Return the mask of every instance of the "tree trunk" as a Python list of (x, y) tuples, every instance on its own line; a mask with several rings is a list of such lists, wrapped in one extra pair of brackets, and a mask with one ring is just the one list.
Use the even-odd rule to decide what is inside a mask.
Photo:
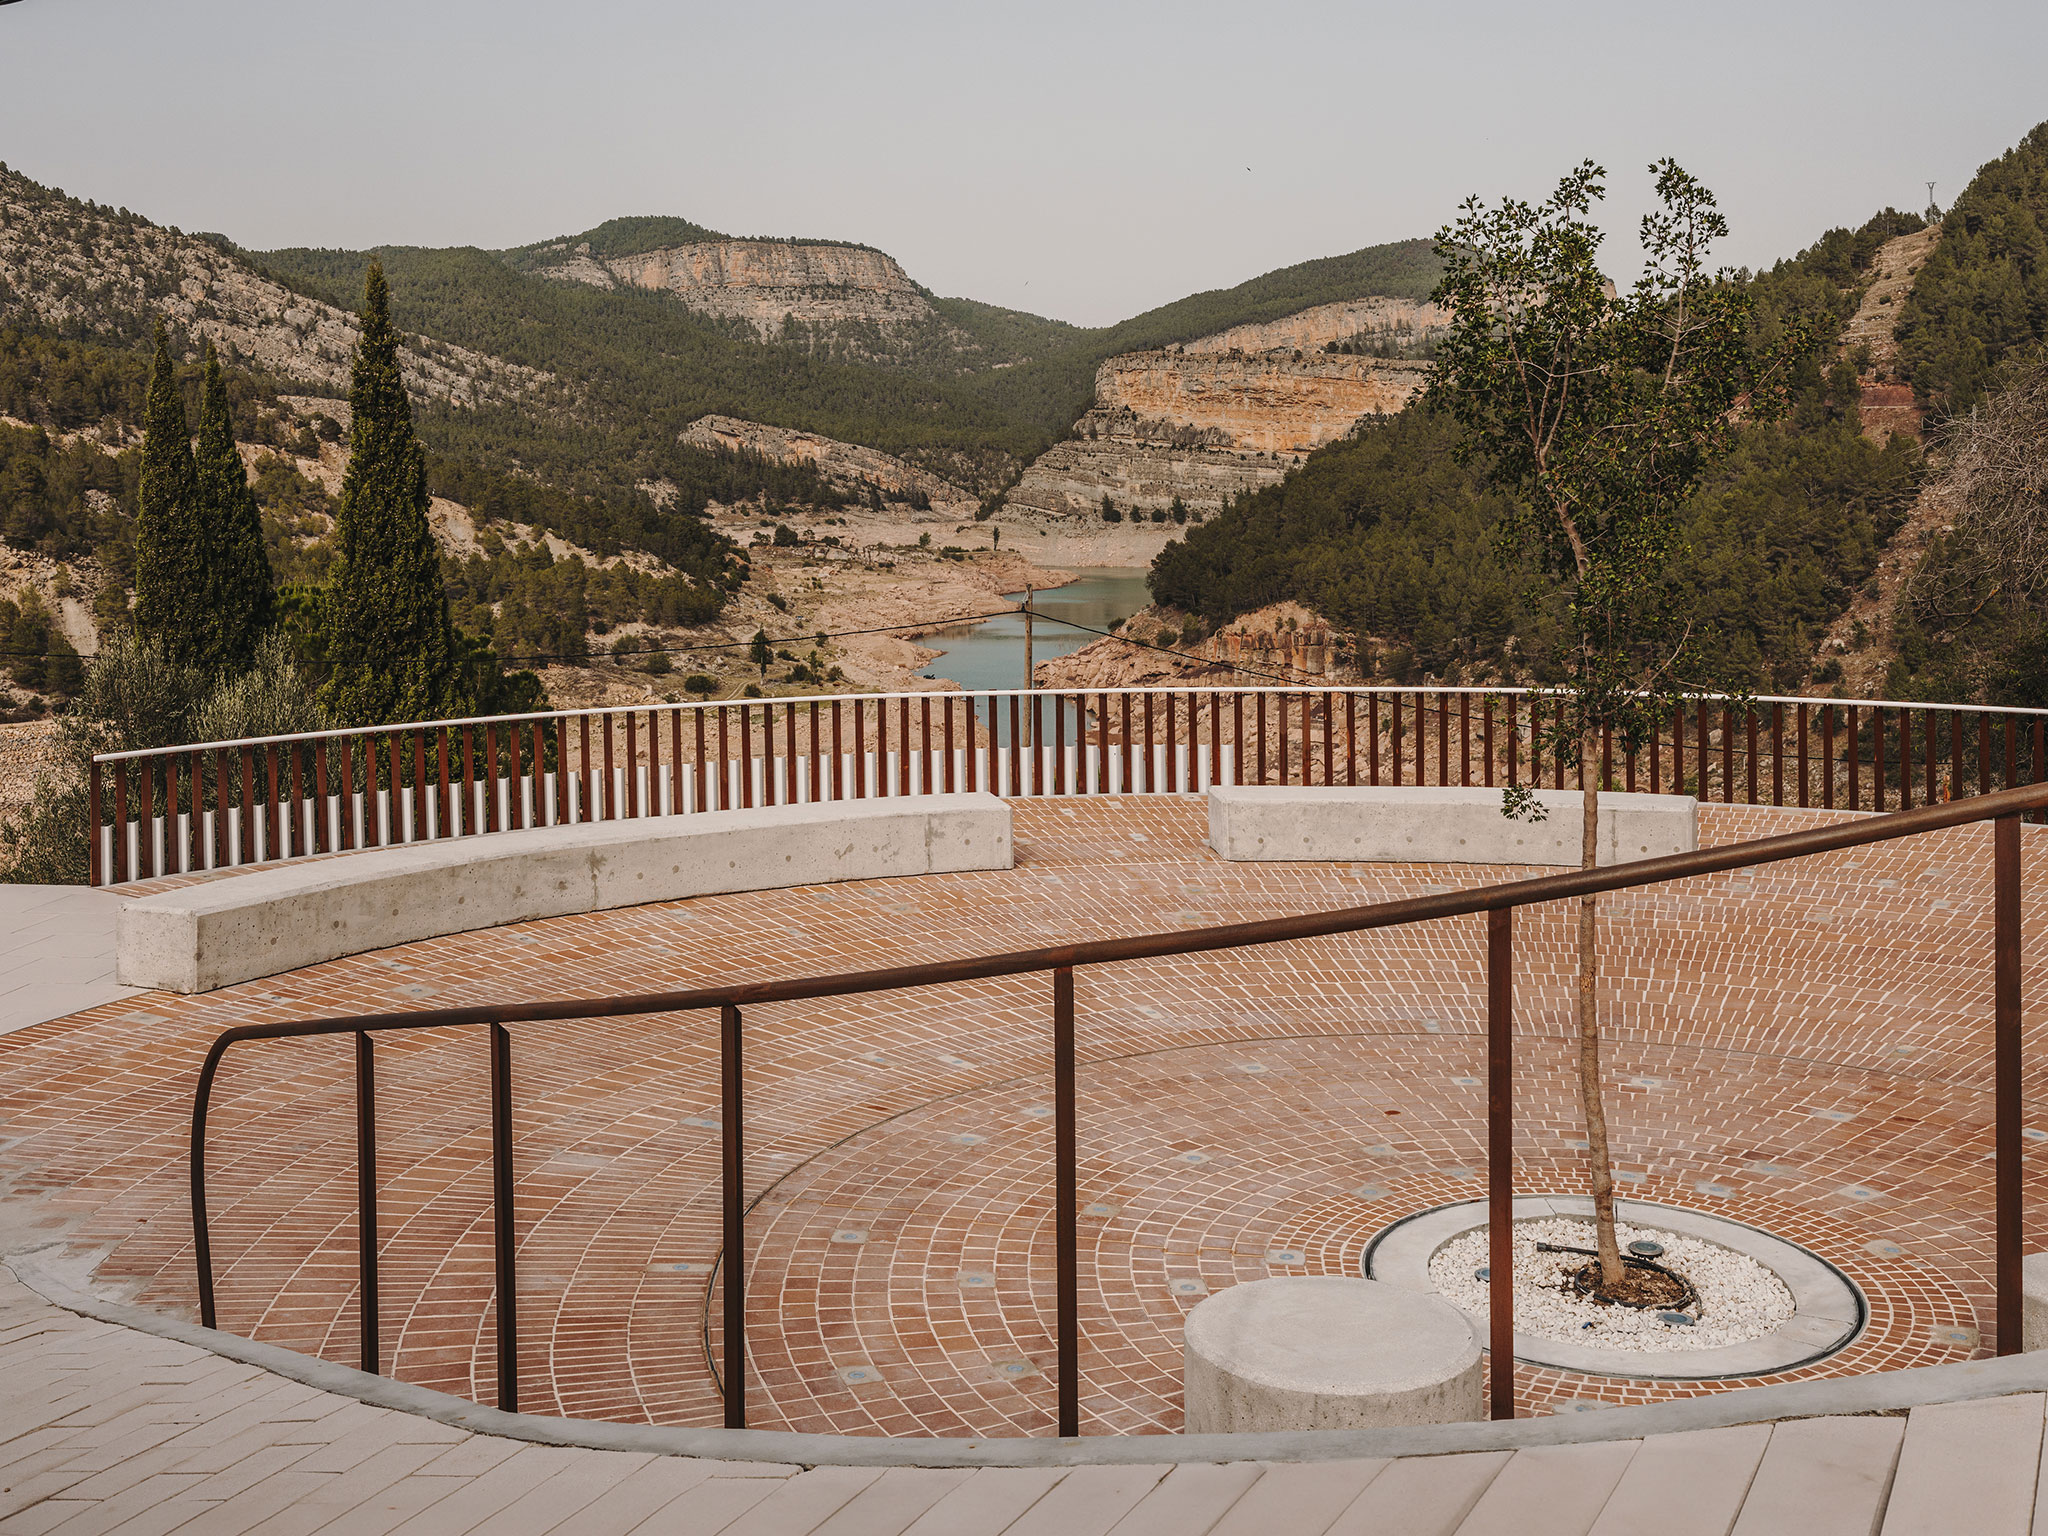
[[(1603, 1103), (1597, 1006), (1598, 961), (1596, 939), (1598, 899), (1590, 895), (1580, 898), (1578, 921), (1578, 968), (1576, 1010), (1579, 1039), (1580, 1087), (1587, 1130), (1602, 1290), (1619, 1287), (1624, 1273), (1617, 1240), (1611, 1154)], [(1589, 728), (1582, 731), (1580, 761), (1582, 792), (1582, 831), (1581, 868), (1591, 870), (1597, 863), (1600, 759), (1597, 734)]]

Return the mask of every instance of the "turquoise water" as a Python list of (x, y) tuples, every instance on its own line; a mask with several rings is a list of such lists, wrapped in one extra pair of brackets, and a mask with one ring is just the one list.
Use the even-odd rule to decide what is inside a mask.
[[(1099, 636), (1052, 621), (1066, 617), (1101, 631), (1110, 629), (1150, 602), (1143, 568), (1080, 568), (1077, 582), (1035, 594), (1033, 660), (1039, 662), (1072, 653)], [(968, 691), (1024, 688), (1024, 623), (1021, 612), (938, 631), (917, 642), (945, 652), (920, 671), (919, 676), (950, 679)], [(1005, 594), (1011, 601), (1021, 601), (1023, 593)]]

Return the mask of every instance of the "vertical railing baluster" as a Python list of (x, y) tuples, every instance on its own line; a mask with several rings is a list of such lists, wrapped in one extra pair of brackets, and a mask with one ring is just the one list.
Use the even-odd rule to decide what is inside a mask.
[[(1486, 788), (1494, 787), (1496, 779), (1494, 717), (1494, 696), (1489, 693), (1482, 698), (1482, 720), (1483, 734), (1482, 747), (1484, 763), (1483, 781)], [(1632, 776), (1629, 788), (1634, 788)], [(1634, 761), (1631, 757), (1631, 775)]]
[[(1245, 756), (1244, 737), (1243, 693), (1235, 690), (1232, 695), (1232, 785), (1242, 785)], [(1129, 719), (1126, 713), (1126, 726)]]
[(1771, 707), (1772, 793), (1772, 806), (1782, 807), (1784, 803), (1783, 780), (1783, 704), (1775, 701)]
[[(1066, 713), (1062, 696), (1055, 694), (1052, 700), (1053, 710), (1054, 758), (1052, 794), (1063, 795), (1070, 792), (1066, 782), (1065, 736), (1065, 725)], [(1169, 694), (1168, 703), (1171, 712), (1172, 698)]]
[(1809, 723), (1807, 706), (1802, 703), (1795, 706), (1797, 733), (1798, 803), (1801, 808), (1808, 808), (1810, 804), (1809, 771)]
[(1461, 787), (1470, 787), (1470, 753), (1471, 737), (1470, 692), (1460, 692), (1459, 698), (1460, 771), (1458, 781)]
[[(942, 781), (945, 793), (955, 793), (954, 698), (949, 695), (942, 699), (942, 729), (941, 744), (944, 756), (942, 767)], [(971, 700), (967, 700), (968, 741), (971, 748), (974, 738), (973, 726), (974, 716)], [(972, 754), (971, 749), (968, 754), (970, 775)]]
[(844, 747), (841, 699), (834, 697), (831, 703), (832, 748), (831, 763), (832, 800), (836, 802), (844, 799)]
[[(737, 764), (741, 787), (741, 808), (750, 809), (755, 805), (753, 779), (752, 706), (742, 703), (739, 707), (738, 749), (739, 759)], [(861, 746), (862, 736), (860, 706), (857, 700), (855, 706), (855, 735), (857, 764), (865, 761)]]
[(624, 716), (624, 784), (625, 818), (636, 819), (640, 814), (638, 787), (638, 737), (635, 711), (628, 709)]
[(601, 716), (602, 790), (599, 800), (601, 819), (608, 822), (618, 818), (618, 802), (614, 742), (614, 717), (609, 710)]
[(1872, 726), (1874, 753), (1873, 794), (1873, 810), (1882, 813), (1886, 808), (1886, 788), (1887, 768), (1885, 734), (1885, 723), (1886, 711), (1881, 707), (1872, 709)]
[(127, 804), (128, 760), (118, 760), (112, 764), (114, 797), (113, 843), (113, 883), (124, 883), (129, 877), (130, 862), (128, 857)]
[(1520, 695), (1511, 693), (1508, 697), (1507, 741), (1507, 773), (1509, 786), (1519, 785), (1519, 758), (1520, 734), (1518, 716)]
[(311, 850), (316, 853), (332, 852), (328, 811), (328, 780), (327, 741), (322, 737), (313, 744), (313, 785), (314, 793), (312, 805), (314, 829), (310, 842)]
[(354, 817), (354, 740), (343, 736), (338, 742), (340, 749), (339, 774), (339, 848), (345, 851), (355, 848)]
[[(668, 712), (670, 731), (670, 801), (672, 814), (682, 814), (685, 809), (685, 794), (683, 710), (672, 707)], [(791, 713), (790, 732), (792, 747), (795, 739), (794, 714), (796, 706), (792, 703), (789, 707)], [(793, 761), (790, 770), (792, 785), (795, 778), (795, 769)]]
[(1835, 729), (1835, 709), (1833, 705), (1823, 705), (1821, 714), (1822, 726), (1822, 751), (1823, 809), (1834, 810), (1835, 802), (1834, 745)]
[(1389, 741), (1391, 757), (1391, 785), (1397, 788), (1403, 784), (1403, 763), (1405, 744), (1402, 723), (1402, 693), (1397, 689), (1389, 695), (1390, 712)]
[(186, 835), (186, 868), (189, 872), (205, 869), (203, 815), (205, 806), (203, 753), (189, 752), (185, 756), (187, 784), (188, 813)]
[(736, 1004), (722, 1004), (720, 1041), (722, 1250), (723, 1288), (721, 1319), (724, 1336), (724, 1422), (727, 1429), (747, 1428), (747, 1354), (745, 1332), (745, 1202), (743, 1143), (742, 1015)]
[(155, 816), (153, 807), (156, 758), (144, 757), (138, 760), (138, 842), (137, 865), (138, 875), (145, 880), (157, 875), (154, 826)]
[(1994, 980), (1996, 1280), (1997, 1355), (2011, 1355), (2022, 1350), (2023, 1262), (2021, 1043), (2022, 967), (2020, 817), (2002, 816), (1994, 822)]
[(1078, 1223), (1074, 978), (1071, 966), (1054, 970), (1054, 1018), (1053, 1045), (1055, 1120), (1057, 1379), (1057, 1435), (1067, 1438), (1079, 1436)]
[(490, 1029), (495, 1295), (494, 1312), (497, 1352), (497, 1405), (503, 1412), (519, 1411), (516, 1264), (516, 1245), (509, 1033), (504, 1024), (492, 1023)]
[[(1276, 716), (1276, 732), (1278, 756), (1278, 783), (1283, 786), (1288, 785), (1290, 727), (1288, 706), (1290, 695), (1283, 690), (1275, 694)], [(1150, 743), (1148, 734), (1148, 760)]]
[(1723, 803), (1734, 804), (1735, 775), (1733, 769), (1735, 734), (1732, 706), (1724, 704), (1721, 713), (1722, 744), (1721, 750), (1722, 792)]
[(444, 727), (437, 731), (436, 797), (437, 817), (437, 836), (444, 838), (460, 835), (463, 822), (458, 791), (453, 787), (454, 738), (449, 729)]
[[(710, 782), (707, 770), (707, 747), (705, 721), (706, 707), (698, 704), (693, 710), (695, 746), (695, 810), (703, 812), (714, 808), (710, 799)], [(813, 746), (814, 754), (817, 717), (815, 702), (812, 706)], [(816, 776), (814, 763), (812, 792), (816, 795)]]
[(213, 757), (213, 868), (227, 868), (227, 855), (231, 846), (227, 840), (227, 802), (234, 795), (230, 780), (236, 775), (236, 761), (227, 748), (221, 748)]
[(1497, 1420), (1515, 1418), (1514, 1362), (1513, 1157), (1512, 1080), (1512, 978), (1513, 908), (1505, 907), (1488, 912), (1487, 1012), (1489, 1335), (1490, 1417)]
[(265, 809), (266, 835), (264, 853), (267, 860), (282, 859), (291, 845), (286, 836), (284, 803), (279, 781), (279, 750), (274, 744), (264, 747), (267, 775), (267, 799)]
[(1860, 809), (1860, 737), (1857, 705), (1848, 705), (1845, 709), (1845, 733), (1847, 740), (1848, 772), (1848, 809), (1855, 811)]
[(1931, 805), (1939, 803), (1938, 732), (1936, 713), (1931, 709), (1922, 709), (1924, 774), (1923, 778), (1924, 804)]
[(1754, 706), (1745, 704), (1746, 802), (1754, 807), (1758, 802), (1757, 739), (1757, 724)]
[(95, 756), (89, 767), (89, 813), (90, 842), (88, 851), (89, 885), (96, 888), (108, 883), (103, 865), (103, 772), (101, 762)]
[[(1434, 696), (1436, 703), (1438, 759), (1438, 785), (1445, 788), (1451, 784), (1449, 769), (1449, 709), (1447, 696), (1439, 690)], [(1418, 692), (1418, 722), (1423, 718), (1423, 699), (1427, 696)]]
[(379, 1325), (379, 1241), (377, 1207), (377, 1147), (376, 1143), (374, 1049), (370, 1033), (360, 1029), (354, 1032), (356, 1080), (360, 1370), (376, 1375), (380, 1368)]
[(1356, 707), (1357, 697), (1355, 692), (1347, 688), (1343, 695), (1346, 703), (1345, 728), (1346, 750), (1346, 785), (1355, 788), (1358, 781), (1358, 756), (1356, 748), (1356, 728), (1357, 724)]
[(2003, 742), (2004, 775), (2002, 788), (2010, 789), (2016, 786), (2016, 723), (2012, 715), (2006, 713), (2001, 719)]

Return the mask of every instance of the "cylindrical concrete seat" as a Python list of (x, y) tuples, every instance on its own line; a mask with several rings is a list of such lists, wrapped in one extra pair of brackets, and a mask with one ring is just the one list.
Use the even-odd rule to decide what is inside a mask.
[(1352, 1429), (1477, 1420), (1484, 1417), (1480, 1352), (1470, 1324), (1458, 1308), (1438, 1297), (1360, 1278), (1322, 1276), (1276, 1278), (1241, 1284), (1205, 1299), (1186, 1318), (1184, 1379), (1187, 1434)]
[(2023, 1258), (2022, 1271), (2023, 1288), (2022, 1349), (2028, 1352), (2048, 1349), (2048, 1252), (2028, 1254)]

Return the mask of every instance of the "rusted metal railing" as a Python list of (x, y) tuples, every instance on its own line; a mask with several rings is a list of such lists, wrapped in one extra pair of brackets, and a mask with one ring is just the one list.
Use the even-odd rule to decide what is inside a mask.
[[(1513, 914), (1517, 908), (1840, 851), (1987, 820), (1994, 821), (1994, 995), (1996, 1302), (1999, 1353), (2020, 1348), (2022, 1221), (2020, 1181), (2021, 817), (2048, 807), (2047, 783), (1747, 842), (1615, 866), (1332, 911), (872, 970), (619, 997), (566, 999), (242, 1026), (220, 1034), (206, 1055), (196, 1086), (191, 1127), (190, 1192), (202, 1321), (218, 1327), (205, 1168), (208, 1106), (223, 1054), (236, 1043), (352, 1033), (357, 1051), (361, 1355), (366, 1371), (378, 1368), (373, 1036), (390, 1031), (486, 1026), (490, 1058), (499, 1407), (518, 1407), (516, 1244), (511, 1132), (510, 1025), (716, 1010), (720, 1023), (723, 1388), (726, 1426), (747, 1427), (742, 1012), (747, 1006), (1050, 973), (1055, 1114), (1056, 1432), (1079, 1434), (1079, 1380), (1075, 968), (1384, 929), (1481, 913), (1487, 914), (1487, 1145), (1491, 1275), (1513, 1275), (1509, 1240), (1513, 1192), (1512, 994)], [(1514, 1414), (1512, 1286), (1494, 1283), (1491, 1291), (1492, 1414)]]
[[(1558, 707), (1556, 696), (1529, 690), (1290, 688), (938, 692), (672, 704), (414, 724), (98, 755), (89, 771), (90, 883), (101, 885), (341, 851), (562, 824), (809, 802), (986, 790), (1007, 796), (1203, 793), (1212, 784), (1568, 785), (1578, 780), (1540, 735)], [(1700, 698), (1633, 754), (1606, 740), (1594, 770), (1604, 787), (1738, 803), (1886, 811), (2048, 780), (2048, 712), (1771, 697), (1745, 703)]]

